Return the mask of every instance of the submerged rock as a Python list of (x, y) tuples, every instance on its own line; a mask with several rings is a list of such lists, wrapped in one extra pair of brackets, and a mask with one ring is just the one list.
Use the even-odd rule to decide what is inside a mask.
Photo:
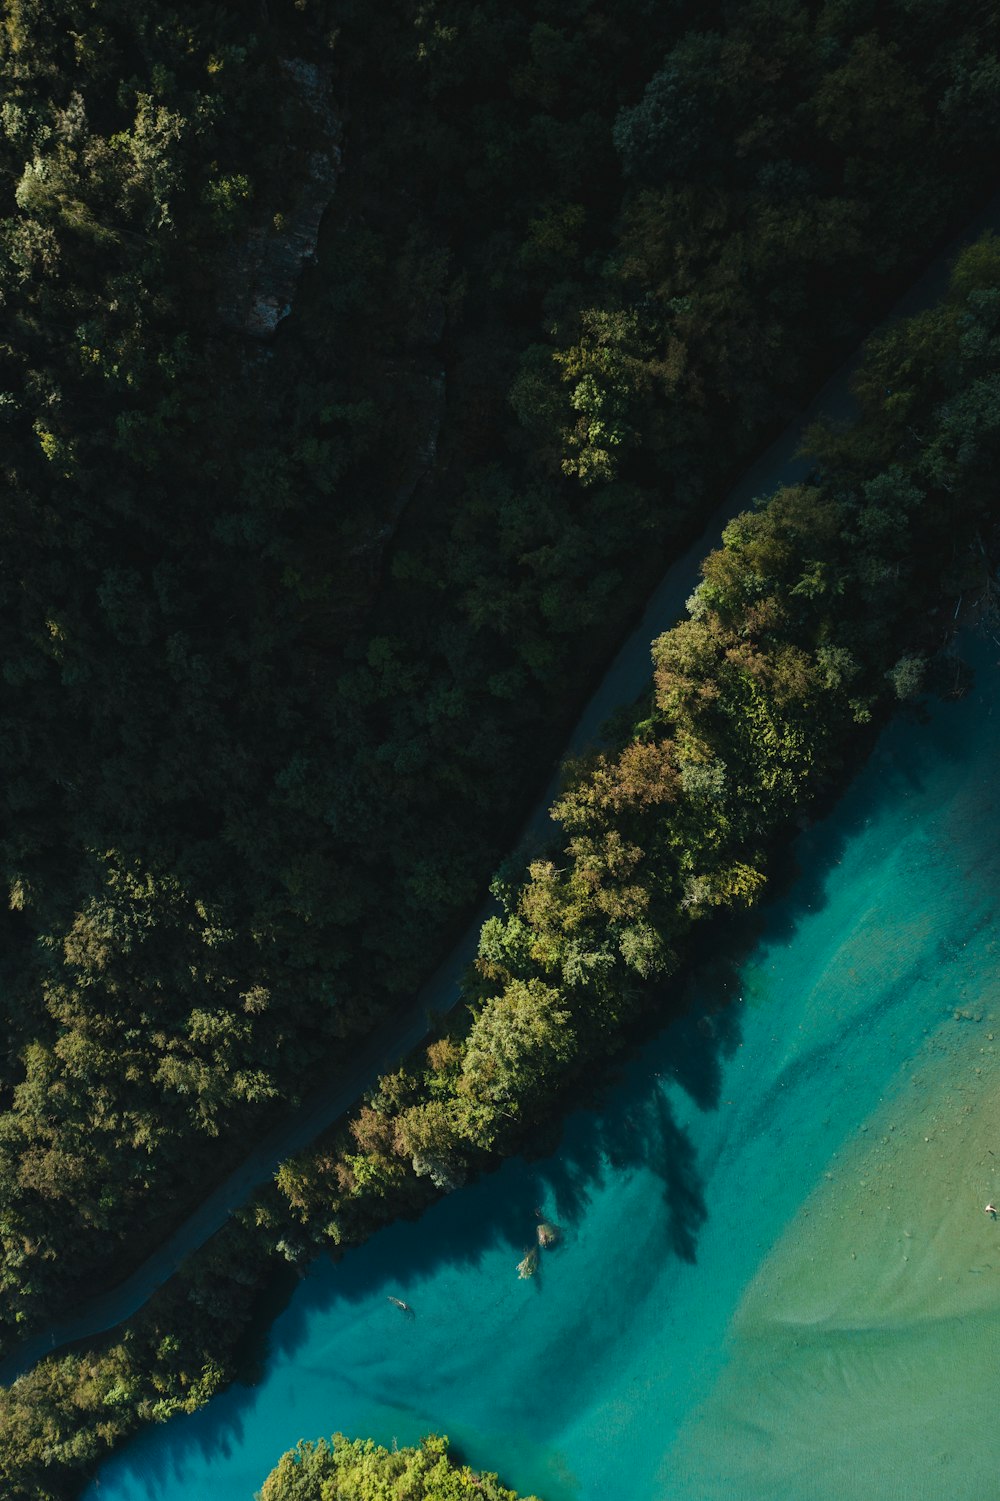
[(518, 1277), (523, 1280), (533, 1277), (537, 1270), (539, 1262), (539, 1252), (537, 1247), (532, 1247), (527, 1252), (522, 1260), (517, 1264)]
[(221, 314), (225, 323), (259, 340), (268, 340), (290, 311), (303, 266), (315, 256), (320, 223), (333, 195), (342, 166), (341, 139), (342, 126), (333, 104), (331, 74), (314, 63), (298, 59), (284, 59), (281, 68), (311, 121), (315, 147), (303, 164), (302, 176), (293, 206), (269, 225), (255, 225), (235, 252), (222, 296)]

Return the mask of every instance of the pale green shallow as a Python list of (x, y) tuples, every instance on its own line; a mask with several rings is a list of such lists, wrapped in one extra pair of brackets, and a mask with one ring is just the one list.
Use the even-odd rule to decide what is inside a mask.
[[(552, 1501), (716, 1501), (972, 1500), (996, 1495), (1000, 1369), (1000, 1228), (981, 1209), (1000, 1189), (1000, 955), (997, 948), (1000, 860), (994, 713), (1000, 682), (992, 651), (977, 647), (978, 684), (967, 700), (898, 719), (834, 814), (799, 842), (800, 881), (762, 916), (761, 933), (738, 975), (717, 969), (698, 983), (702, 1009), (642, 1052), (601, 1114), (575, 1116), (555, 1157), (530, 1166), (517, 1163), (441, 1203), (417, 1225), (395, 1226), (336, 1266), (317, 1265), (273, 1328), (262, 1380), (141, 1439), (103, 1470), (87, 1501), (248, 1501), (279, 1453), (299, 1438), (336, 1430), (408, 1443), (427, 1430), (447, 1431), (471, 1460)], [(536, 1204), (568, 1231), (534, 1283), (518, 1282), (513, 1268), (531, 1238)], [(386, 1295), (411, 1302), (416, 1316), (406, 1321)]]

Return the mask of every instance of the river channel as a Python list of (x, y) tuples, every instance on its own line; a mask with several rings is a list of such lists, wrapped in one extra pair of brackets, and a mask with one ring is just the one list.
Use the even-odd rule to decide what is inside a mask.
[[(993, 643), (965, 643), (977, 675), (968, 697), (899, 717), (833, 812), (796, 842), (797, 880), (762, 912), (738, 962), (718, 961), (697, 971), (689, 1016), (642, 1049), (599, 1109), (572, 1116), (555, 1155), (534, 1163), (515, 1162), (437, 1205), (416, 1224), (393, 1226), (336, 1264), (316, 1264), (272, 1327), (257, 1384), (232, 1388), (199, 1413), (148, 1432), (105, 1466), (86, 1501), (249, 1501), (283, 1448), (333, 1430), (407, 1444), (429, 1431), (447, 1432), (468, 1460), (549, 1501), (874, 1501), (954, 1501), (991, 1494), (997, 1459), (991, 1438), (1000, 1392), (1000, 1227), (982, 1209), (1000, 1190), (1000, 802), (996, 772), (1000, 682)], [(565, 1230), (533, 1281), (519, 1281), (514, 1267), (533, 1237), (536, 1207)], [(391, 1294), (413, 1306), (409, 1320), (388, 1301)]]

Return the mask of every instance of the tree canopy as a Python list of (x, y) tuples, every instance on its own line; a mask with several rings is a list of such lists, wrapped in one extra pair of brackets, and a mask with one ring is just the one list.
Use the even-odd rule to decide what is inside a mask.
[[(426, 1437), (418, 1447), (388, 1450), (369, 1440), (349, 1440), (338, 1434), (330, 1441), (302, 1442), (283, 1456), (264, 1483), (256, 1501), (394, 1501), (403, 1496), (412, 1501), (517, 1501), (519, 1496), (499, 1483), (496, 1475), (474, 1473), (468, 1466), (455, 1464), (448, 1454), (448, 1438)], [(538, 1501), (530, 1496), (523, 1501)]]

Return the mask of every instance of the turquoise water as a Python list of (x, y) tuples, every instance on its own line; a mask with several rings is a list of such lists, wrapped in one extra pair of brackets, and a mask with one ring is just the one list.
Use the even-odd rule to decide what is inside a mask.
[[(283, 1448), (333, 1430), (404, 1443), (443, 1430), (469, 1460), (550, 1501), (715, 1501), (863, 1501), (900, 1496), (955, 1501), (993, 1493), (991, 1428), (1000, 1392), (1000, 1232), (981, 1207), (1000, 1192), (1000, 1132), (993, 1133), (1000, 1050), (1000, 952), (996, 949), (1000, 831), (993, 715), (1000, 673), (979, 647), (976, 689), (962, 702), (896, 721), (835, 813), (798, 841), (799, 880), (761, 916), (749, 956), (736, 968), (719, 959), (693, 983), (694, 1012), (640, 1052), (599, 1111), (574, 1115), (555, 1154), (534, 1164), (515, 1163), (439, 1204), (417, 1224), (394, 1226), (336, 1265), (316, 1265), (272, 1328), (261, 1381), (232, 1389), (200, 1413), (146, 1434), (104, 1468), (86, 1501), (249, 1501)], [(536, 1205), (566, 1231), (531, 1283), (518, 1280), (514, 1267), (533, 1237)], [(412, 1304), (412, 1320), (389, 1304), (389, 1294)]]

